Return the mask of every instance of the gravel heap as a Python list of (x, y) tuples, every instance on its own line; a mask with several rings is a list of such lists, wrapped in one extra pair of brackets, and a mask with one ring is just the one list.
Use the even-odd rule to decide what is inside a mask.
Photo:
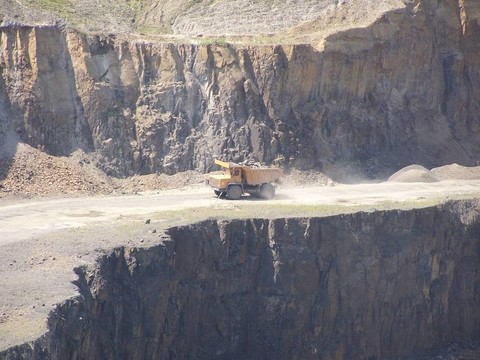
[(388, 181), (395, 182), (433, 182), (453, 180), (480, 180), (480, 166), (472, 167), (462, 166), (455, 163), (453, 164), (447, 165), (429, 170), (421, 165), (411, 165), (403, 168), (389, 177)]
[(405, 167), (395, 173), (388, 178), (388, 182), (429, 182), (427, 183), (434, 182), (438, 182), (439, 180), (431, 171), (420, 165), (412, 165)]
[(123, 194), (183, 187), (189, 185), (203, 183), (204, 175), (194, 171), (189, 171), (169, 176), (162, 174), (135, 176), (125, 179), (118, 179), (109, 177), (95, 166), (95, 156), (78, 151), (67, 157), (54, 157), (20, 142), (16, 148), (15, 155), (9, 157), (4, 155), (0, 157), (0, 197), (21, 197), (19, 198), (86, 196), (108, 194)]
[(22, 143), (18, 143), (14, 157), (1, 157), (0, 162), (0, 196), (17, 195), (24, 197), (40, 197), (48, 195), (66, 195), (71, 193), (86, 194), (98, 193), (103, 194), (112, 193), (116, 187), (113, 180), (96, 168), (86, 154), (79, 151), (69, 157), (55, 157)]
[(480, 166), (472, 167), (468, 167), (459, 165), (455, 163), (454, 164), (442, 166), (443, 167), (432, 168), (431, 172), (434, 176), (441, 180), (476, 180), (480, 179)]

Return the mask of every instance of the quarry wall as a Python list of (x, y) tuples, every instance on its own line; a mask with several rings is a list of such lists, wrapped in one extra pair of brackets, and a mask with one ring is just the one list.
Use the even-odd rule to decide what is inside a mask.
[(10, 26), (0, 28), (0, 144), (14, 136), (51, 154), (67, 155), (78, 149), (98, 154), (100, 167), (110, 175), (122, 176), (160, 172), (170, 174), (187, 169), (208, 170), (214, 157), (237, 161), (253, 157), (262, 162), (301, 168), (318, 168), (334, 176), (337, 166), (367, 177), (387, 176), (405, 165), (417, 163), (427, 166), (437, 166), (455, 162), (465, 165), (476, 165), (480, 149), (477, 139), (480, 130), (479, 103), (480, 58), (477, 51), (480, 40), (477, 14), (474, 7), (462, 6), (458, 1), (413, 1), (406, 8), (388, 12), (369, 27), (338, 32), (326, 38), (322, 51), (308, 45), (234, 45), (206, 39), (196, 44), (171, 44), (116, 35), (105, 36), (87, 35), (59, 27), (40, 27)]

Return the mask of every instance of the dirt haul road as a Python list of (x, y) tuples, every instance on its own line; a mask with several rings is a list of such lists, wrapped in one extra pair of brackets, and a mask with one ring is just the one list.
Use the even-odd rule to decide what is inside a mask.
[(395, 208), (402, 209), (430, 206), (452, 199), (480, 198), (480, 180), (460, 181), (456, 180), (433, 183), (399, 183), (389, 182), (374, 184), (342, 185), (315, 187), (278, 188), (276, 198), (267, 201), (254, 199), (247, 196), (237, 201), (217, 199), (211, 189), (200, 186), (193, 186), (182, 189), (115, 197), (98, 197), (44, 200), (0, 201), (0, 351), (17, 344), (34, 339), (45, 332), (47, 313), (58, 303), (76, 294), (76, 288), (71, 282), (77, 278), (72, 269), (94, 263), (95, 259), (116, 246), (146, 246), (162, 241), (163, 231), (169, 226), (180, 225), (209, 218), (283, 217), (294, 216), (321, 216), (358, 211), (370, 211)]

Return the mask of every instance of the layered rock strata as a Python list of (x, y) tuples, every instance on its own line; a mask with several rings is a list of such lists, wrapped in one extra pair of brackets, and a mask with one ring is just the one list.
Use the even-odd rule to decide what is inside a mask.
[(19, 139), (55, 155), (67, 155), (79, 148), (98, 153), (100, 166), (109, 174), (119, 176), (157, 172), (170, 174), (187, 169), (209, 171), (214, 157), (237, 161), (253, 157), (262, 162), (302, 168), (320, 168), (327, 172), (344, 166), (365, 176), (384, 176), (410, 163), (434, 166), (455, 162), (466, 165), (476, 165), (480, 151), (478, 137), (480, 130), (479, 86), (480, 73), (478, 9), (469, 2), (421, 0), (409, 3), (405, 8), (388, 12), (369, 27), (338, 32), (327, 37), (321, 51), (309, 45), (248, 46), (220, 43), (207, 39), (201, 44), (175, 44), (108, 36), (86, 35), (62, 28), (9, 26), (0, 29), (0, 145), (17, 134)]

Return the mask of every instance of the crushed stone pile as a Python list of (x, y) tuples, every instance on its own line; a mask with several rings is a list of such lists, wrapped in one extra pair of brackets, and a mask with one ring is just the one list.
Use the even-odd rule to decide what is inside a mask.
[(92, 165), (87, 155), (79, 151), (69, 157), (55, 157), (22, 143), (18, 143), (15, 154), (11, 157), (1, 157), (0, 162), (0, 197), (20, 194), (24, 197), (40, 197), (48, 195), (66, 195), (74, 192), (82, 194), (91, 194), (95, 193), (104, 194), (112, 193), (116, 187), (112, 179)]
[(389, 177), (388, 180), (390, 182), (423, 182), (427, 183), (440, 181), (432, 172), (423, 166), (414, 164), (403, 168), (398, 171)]
[(471, 167), (459, 165), (455, 163), (449, 165), (433, 168), (430, 170), (420, 165), (411, 165), (403, 168), (392, 175), (387, 180), (391, 182), (433, 182), (453, 180), (480, 180), (480, 166)]
[(23, 143), (18, 143), (13, 156), (0, 155), (0, 198), (10, 197), (31, 198), (36, 197), (79, 196), (138, 193), (136, 192), (178, 188), (193, 184), (198, 184), (204, 182), (204, 175), (194, 171), (189, 171), (169, 176), (164, 174), (139, 175), (124, 179), (112, 178), (96, 167), (95, 157), (80, 150), (67, 157), (55, 157)]
[(430, 171), (434, 176), (441, 180), (476, 180), (480, 179), (480, 166), (472, 167), (463, 166), (455, 163), (453, 164), (447, 165), (440, 167), (434, 168)]

